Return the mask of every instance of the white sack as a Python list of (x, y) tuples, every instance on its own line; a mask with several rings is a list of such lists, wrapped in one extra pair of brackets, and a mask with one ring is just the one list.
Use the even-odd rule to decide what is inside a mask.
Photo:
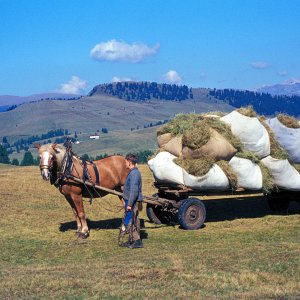
[(239, 138), (244, 145), (246, 149), (253, 152), (261, 158), (265, 157), (270, 155), (270, 141), (268, 133), (264, 126), (260, 122), (257, 118), (253, 117), (248, 117), (243, 115), (236, 111), (232, 111), (232, 112), (221, 118), (220, 119), (231, 126), (231, 130), (233, 134)]
[(177, 157), (167, 152), (161, 152), (156, 155), (156, 157), (148, 161), (148, 165), (154, 176), (156, 180), (162, 182), (180, 184), (184, 184), (183, 177), (183, 169), (172, 161)]
[(200, 177), (197, 177), (189, 174), (184, 170), (183, 169), (183, 174), (184, 184), (189, 187), (194, 189), (201, 190), (221, 190), (219, 191), (228, 190), (229, 188), (229, 181), (225, 174), (222, 170), (218, 165), (214, 164), (212, 168), (210, 169), (208, 173)]
[(248, 159), (234, 157), (229, 161), (229, 165), (230, 165), (237, 176), (238, 180), (238, 187), (240, 187), (251, 190), (258, 190), (262, 189), (262, 185), (263, 181), (262, 174), (261, 170), (259, 166)]
[(282, 160), (276, 159), (270, 156), (268, 156), (261, 161), (266, 165), (274, 179), (275, 184), (280, 188), (283, 189), (294, 191), (300, 191), (300, 175), (294, 167), (290, 164), (288, 160)]
[(295, 163), (300, 163), (300, 128), (298, 129), (293, 128), (289, 128), (284, 125), (275, 117), (276, 118), (269, 119), (265, 121), (269, 126), (271, 128), (275, 135), (275, 137), (279, 144), (287, 151), (289, 155), (291, 160)]

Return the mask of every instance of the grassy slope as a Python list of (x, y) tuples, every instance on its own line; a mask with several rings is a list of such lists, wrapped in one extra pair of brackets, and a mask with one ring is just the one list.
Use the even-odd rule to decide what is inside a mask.
[[(82, 155), (86, 153), (94, 157), (98, 155), (106, 153), (110, 155), (117, 153), (126, 154), (130, 152), (136, 152), (144, 150), (151, 150), (155, 151), (157, 147), (156, 138), (156, 131), (157, 127), (152, 127), (150, 128), (132, 131), (118, 131), (110, 132), (107, 134), (100, 134), (100, 140), (91, 140), (87, 134), (79, 135), (79, 139), (82, 143), (72, 146), (75, 153), (79, 155)], [(15, 152), (9, 156), (11, 161), (16, 157), (20, 163), (24, 155), (24, 150), (19, 153)], [(29, 149), (32, 153), (34, 158), (37, 157), (37, 150), (34, 148)]]
[[(67, 203), (55, 188), (42, 181), (37, 167), (9, 168), (2, 167), (0, 171), (1, 236), (0, 243), (0, 299), (129, 299), (135, 298), (152, 299), (272, 299), (277, 298), (299, 299), (300, 256), (299, 249), (300, 238), (299, 229), (299, 210), (290, 215), (271, 215), (265, 202), (257, 199), (239, 201), (206, 201), (208, 216), (205, 228), (197, 231), (185, 231), (175, 227), (156, 226), (148, 223), (144, 211), (141, 216), (145, 224), (143, 231), (145, 249), (133, 251), (117, 247), (118, 226), (120, 222), (121, 212), (108, 212), (107, 208), (116, 209), (120, 202), (114, 197), (110, 196), (94, 201), (93, 205), (85, 204), (91, 230), (91, 236), (87, 243), (82, 244), (74, 242), (75, 223), (70, 209)], [(156, 192), (151, 185), (153, 179), (146, 166), (141, 166), (143, 177), (145, 194)]]
[(14, 110), (0, 114), (0, 136), (17, 137), (29, 135), (45, 133), (52, 129), (62, 128), (78, 132), (93, 133), (97, 130), (106, 127), (111, 131), (120, 130), (129, 130), (138, 126), (142, 129), (145, 124), (154, 123), (161, 120), (168, 119), (177, 113), (194, 111), (199, 112), (213, 110), (223, 110), (230, 111), (232, 107), (221, 102), (217, 103), (213, 100), (208, 101), (201, 93), (202, 96), (194, 100), (178, 102), (170, 101), (134, 102), (130, 102), (107, 96), (100, 96), (88, 97), (75, 101), (44, 101), (25, 104), (18, 107)]

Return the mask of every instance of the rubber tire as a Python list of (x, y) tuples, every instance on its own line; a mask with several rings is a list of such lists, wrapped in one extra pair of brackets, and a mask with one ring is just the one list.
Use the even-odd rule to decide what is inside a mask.
[(184, 200), (179, 208), (178, 213), (178, 221), (182, 228), (186, 230), (196, 230), (202, 227), (205, 221), (206, 217), (206, 210), (205, 206), (202, 201), (196, 198), (189, 198), (185, 200)]
[(152, 205), (148, 203), (146, 208), (146, 212), (149, 219), (151, 223), (160, 224), (170, 224), (174, 223), (174, 216), (169, 213), (165, 211), (161, 211), (159, 206)]
[(281, 198), (277, 197), (268, 197), (268, 204), (271, 210), (274, 211), (287, 211), (287, 208), (288, 210), (290, 200), (288, 199)]
[(146, 209), (146, 213), (148, 217), (150, 222), (156, 224), (162, 224), (162, 223), (156, 214), (157, 212), (155, 211), (155, 207), (152, 205), (148, 203)]

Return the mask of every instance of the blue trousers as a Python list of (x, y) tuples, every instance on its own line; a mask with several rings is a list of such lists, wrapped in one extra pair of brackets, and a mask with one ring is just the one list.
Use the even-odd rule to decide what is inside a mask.
[(132, 206), (132, 207), (131, 211), (127, 211), (126, 209), (128, 205), (128, 200), (125, 199), (125, 215), (124, 222), (125, 226), (127, 226), (131, 223), (129, 222), (132, 220), (134, 205), (135, 207), (135, 202)]

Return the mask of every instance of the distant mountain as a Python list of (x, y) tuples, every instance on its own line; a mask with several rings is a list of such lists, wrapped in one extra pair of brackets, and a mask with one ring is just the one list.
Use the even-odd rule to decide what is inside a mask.
[(256, 90), (257, 92), (268, 93), (272, 95), (285, 95), (290, 96), (295, 95), (300, 96), (300, 82), (298, 81), (291, 81), (291, 82), (283, 84), (278, 84), (270, 86), (265, 86), (260, 88)]
[(22, 96), (4, 95), (0, 95), (0, 107), (5, 106), (20, 105), (18, 104), (27, 103), (32, 101), (36, 101), (44, 99), (59, 99), (57, 100), (64, 99), (68, 99), (77, 98), (81, 96), (73, 94), (52, 93), (42, 93), (40, 94), (35, 94), (28, 96)]

